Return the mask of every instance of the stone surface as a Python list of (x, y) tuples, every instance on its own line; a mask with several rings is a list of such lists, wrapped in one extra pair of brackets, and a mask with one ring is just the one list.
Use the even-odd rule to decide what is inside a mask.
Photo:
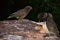
[[(0, 21), (0, 40), (52, 40), (52, 38), (48, 39), (50, 36), (48, 38), (47, 37), (44, 37), (46, 34), (50, 32), (48, 30), (46, 26), (46, 23), (42, 23), (42, 22), (41, 23), (38, 23), (38, 22), (34, 22), (35, 21), (27, 20), (27, 19), (22, 19), (22, 20), (5, 20), (5, 21)], [(53, 40), (55, 40), (55, 37), (53, 35), (54, 39)], [(43, 25), (45, 25), (45, 30)], [(42, 24), (44, 24), (42, 25)]]

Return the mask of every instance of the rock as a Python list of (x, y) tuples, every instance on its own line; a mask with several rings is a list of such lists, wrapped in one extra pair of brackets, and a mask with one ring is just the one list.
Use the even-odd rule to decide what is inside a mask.
[[(4, 36), (2, 38), (0, 37), (1, 40), (41, 40), (45, 40), (44, 34), (45, 36), (48, 32), (49, 33), (49, 31), (47, 29), (46, 23), (44, 22), (35, 22), (27, 19), (23, 19), (21, 20), (10, 20), (0, 21), (0, 32), (1, 36)], [(44, 27), (45, 27), (45, 28), (44, 29)], [(10, 38), (11, 38), (12, 39), (10, 39)], [(22, 38), (23, 38), (24, 39), (22, 39)]]

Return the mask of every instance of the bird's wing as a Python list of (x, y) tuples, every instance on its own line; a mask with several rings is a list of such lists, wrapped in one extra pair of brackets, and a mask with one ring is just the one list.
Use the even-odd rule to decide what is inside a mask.
[(25, 10), (22, 9), (20, 10), (18, 10), (18, 11), (11, 14), (8, 18), (16, 17), (18, 15), (22, 15), (22, 12)]

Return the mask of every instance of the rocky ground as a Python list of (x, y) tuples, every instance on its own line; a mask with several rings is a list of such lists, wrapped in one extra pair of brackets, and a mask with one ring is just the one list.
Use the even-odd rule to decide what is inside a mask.
[(44, 36), (49, 33), (47, 32), (49, 31), (47, 31), (43, 29), (43, 25), (39, 24), (36, 24), (38, 23), (30, 20), (24, 19), (22, 20), (10, 20), (0, 21), (0, 40), (58, 40), (60, 39), (56, 36)]

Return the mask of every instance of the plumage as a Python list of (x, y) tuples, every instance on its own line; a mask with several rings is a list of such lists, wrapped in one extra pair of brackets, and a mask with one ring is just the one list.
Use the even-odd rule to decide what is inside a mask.
[(16, 12), (12, 13), (8, 18), (8, 19), (14, 17), (16, 17), (18, 19), (22, 19), (28, 15), (28, 14), (32, 9), (32, 7), (30, 6), (26, 6), (25, 8), (21, 9)]
[(48, 27), (50, 32), (55, 34), (56, 35), (60, 34), (59, 33), (57, 26), (53, 18), (53, 15), (50, 13), (49, 12), (46, 20), (47, 20), (47, 27)]
[(41, 15), (39, 14), (40, 19), (43, 19), (41, 20), (46, 21), (46, 26), (47, 24), (48, 29), (50, 32), (51, 33), (57, 35), (59, 34), (59, 32), (56, 24), (53, 18), (53, 15), (50, 13), (41, 13)]

